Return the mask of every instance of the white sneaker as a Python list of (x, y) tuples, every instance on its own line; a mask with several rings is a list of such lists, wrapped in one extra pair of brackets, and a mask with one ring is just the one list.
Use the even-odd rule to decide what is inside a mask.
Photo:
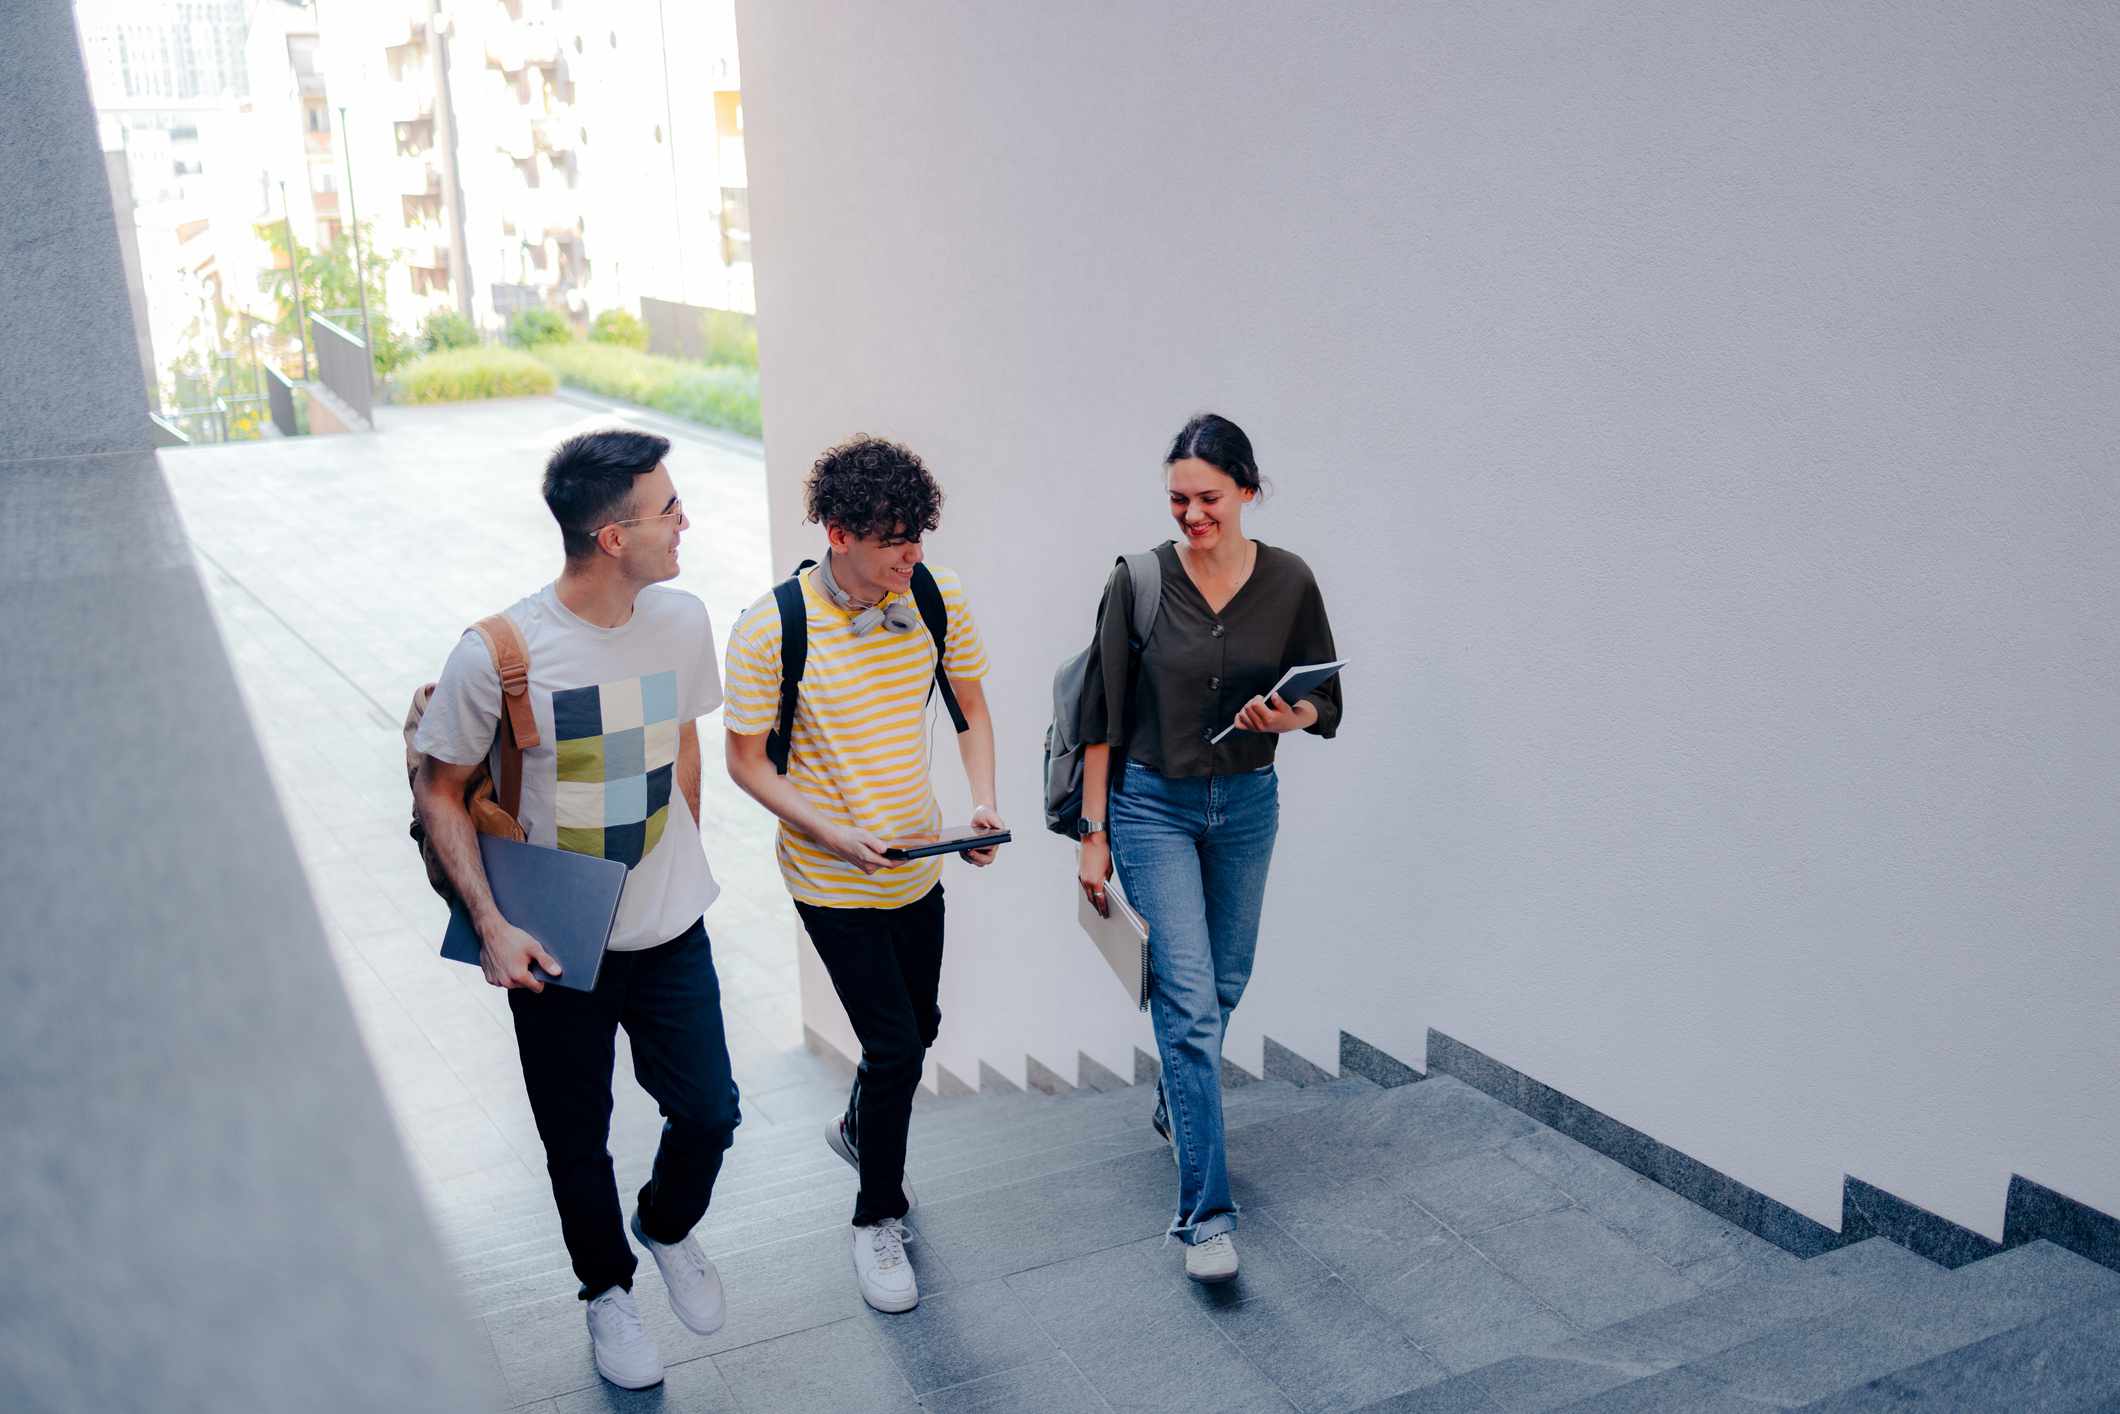
[(1205, 1283), (1228, 1282), (1238, 1274), (1239, 1266), (1237, 1254), (1232, 1237), (1226, 1232), (1186, 1247), (1185, 1260), (1186, 1274), (1193, 1280)]
[(898, 1220), (885, 1220), (868, 1227), (852, 1227), (852, 1255), (860, 1290), (865, 1302), (876, 1310), (893, 1313), (911, 1310), (919, 1301), (917, 1282), (903, 1246), (909, 1234)]
[(603, 1378), (625, 1389), (643, 1389), (661, 1383), (665, 1372), (653, 1340), (646, 1331), (631, 1293), (615, 1286), (588, 1303), (586, 1319), (593, 1346), (596, 1366)]
[[(827, 1133), (827, 1142), (832, 1151), (855, 1169), (858, 1176), (860, 1166), (858, 1150), (845, 1135), (844, 1116), (828, 1120)], [(914, 1191), (909, 1179), (901, 1173), (901, 1189), (906, 1202), (908, 1215), (916, 1205)]]
[(672, 1310), (688, 1329), (702, 1336), (716, 1332), (725, 1320), (724, 1293), (718, 1270), (689, 1235), (676, 1244), (665, 1245), (646, 1237), (636, 1208), (630, 1222), (632, 1232), (654, 1258), (666, 1286)]

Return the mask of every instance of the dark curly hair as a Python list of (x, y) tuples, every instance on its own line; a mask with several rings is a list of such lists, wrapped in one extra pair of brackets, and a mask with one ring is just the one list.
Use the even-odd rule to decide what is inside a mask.
[(863, 435), (826, 450), (814, 463), (805, 481), (807, 520), (830, 527), (837, 526), (856, 538), (917, 539), (938, 526), (944, 496), (939, 485), (918, 456), (903, 445)]

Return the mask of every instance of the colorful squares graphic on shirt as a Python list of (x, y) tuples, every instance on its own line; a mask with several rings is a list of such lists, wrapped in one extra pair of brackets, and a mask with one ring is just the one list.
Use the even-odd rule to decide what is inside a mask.
[(613, 827), (645, 820), (648, 813), (646, 806), (646, 775), (635, 774), (605, 782), (603, 804), (606, 830)]
[(645, 766), (648, 771), (674, 764), (677, 757), (678, 725), (673, 719), (649, 722), (643, 729)]
[(645, 853), (645, 821), (607, 826), (603, 832), (603, 853), (606, 858), (618, 860), (630, 867), (638, 863)]
[(620, 730), (607, 730), (603, 737), (604, 778), (608, 783), (639, 776), (646, 770), (644, 748), (644, 728), (637, 726)]
[(640, 727), (644, 723), (641, 679), (630, 679), (621, 682), (604, 684), (599, 686), (601, 729), (606, 734)]
[(600, 785), (606, 776), (604, 738), (599, 735), (568, 739), (564, 737), (556, 741), (557, 777), (562, 784), (581, 783)]
[(601, 781), (575, 781), (561, 780), (556, 784), (554, 806), (555, 823), (562, 828), (600, 829), (605, 822), (604, 804), (605, 783)]
[(600, 703), (601, 686), (591, 686), (554, 691), (552, 696), (555, 740), (562, 741), (598, 737), (603, 731)]
[(640, 696), (640, 714), (636, 721), (642, 724), (675, 720), (677, 713), (677, 687), (675, 670), (645, 676), (638, 680)]
[(552, 694), (557, 775), (554, 812), (559, 846), (569, 850), (637, 864), (660, 840), (667, 822), (678, 736), (676, 673), (670, 671), (633, 679), (559, 691)]

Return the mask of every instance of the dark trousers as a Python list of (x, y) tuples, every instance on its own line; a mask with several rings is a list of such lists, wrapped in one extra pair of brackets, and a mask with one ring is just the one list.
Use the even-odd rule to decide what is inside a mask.
[(723, 1157), (740, 1119), (737, 1087), (733, 1081), (710, 942), (701, 919), (679, 937), (651, 949), (607, 953), (592, 993), (548, 985), (542, 993), (514, 989), (509, 995), (526, 1088), (543, 1145), (562, 1232), (585, 1301), (615, 1286), (630, 1289), (636, 1260), (624, 1226), (608, 1147), (616, 1027), (626, 1028), (638, 1082), (657, 1102), (666, 1120), (651, 1175), (636, 1197), (644, 1232), (655, 1241), (673, 1243), (685, 1237), (706, 1212)]
[(810, 938), (826, 968), (863, 1050), (846, 1113), (847, 1134), (860, 1159), (860, 1189), (852, 1222), (859, 1227), (906, 1215), (902, 1184), (911, 1109), (928, 1050), (939, 1031), (938, 991), (944, 940), (944, 892), (940, 883), (919, 901), (896, 909), (823, 908), (797, 901), (796, 906)]

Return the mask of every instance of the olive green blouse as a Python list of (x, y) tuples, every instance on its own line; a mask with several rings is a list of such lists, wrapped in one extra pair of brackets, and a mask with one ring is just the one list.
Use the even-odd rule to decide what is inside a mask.
[[(1122, 559), (1108, 581), (1098, 610), (1097, 645), (1085, 680), (1080, 741), (1110, 744), (1114, 783), (1130, 759), (1169, 777), (1237, 774), (1273, 763), (1278, 734), (1236, 730), (1217, 744), (1208, 743), (1252, 697), (1265, 693), (1291, 667), (1332, 661), (1338, 656), (1320, 591), (1307, 564), (1292, 552), (1256, 541), (1257, 555), (1252, 574), (1218, 614), (1212, 611), (1181, 565), (1174, 542), (1156, 548), (1162, 578), (1159, 614), (1135, 675), (1129, 661), (1131, 578)], [(1318, 717), (1306, 730), (1325, 738), (1334, 736), (1342, 714), (1341, 683), (1337, 675), (1309, 695)]]

